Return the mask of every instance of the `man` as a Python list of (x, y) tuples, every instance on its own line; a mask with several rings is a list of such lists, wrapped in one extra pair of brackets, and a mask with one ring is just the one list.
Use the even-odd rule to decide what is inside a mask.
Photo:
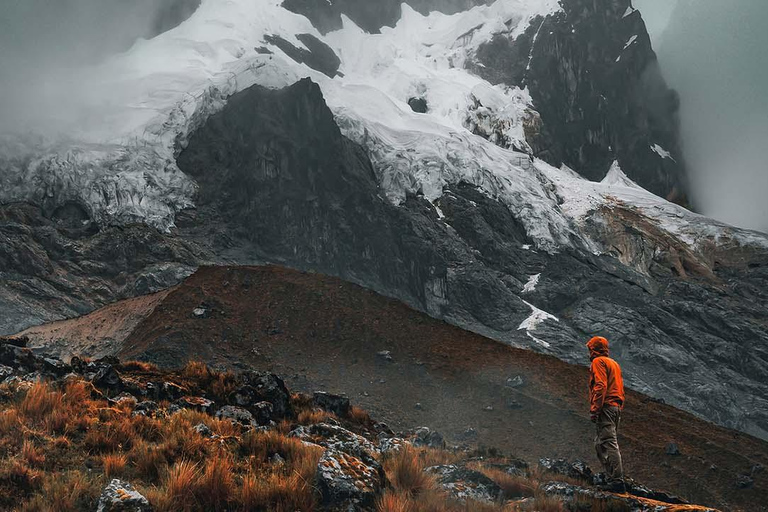
[(616, 492), (625, 492), (622, 462), (617, 437), (621, 414), (624, 406), (625, 397), (621, 369), (618, 363), (609, 357), (608, 340), (602, 337), (593, 337), (587, 344), (590, 354), (591, 364), (589, 388), (590, 392), (590, 413), (592, 422), (596, 423), (597, 429), (595, 444), (597, 455), (604, 468), (608, 483), (604, 489)]

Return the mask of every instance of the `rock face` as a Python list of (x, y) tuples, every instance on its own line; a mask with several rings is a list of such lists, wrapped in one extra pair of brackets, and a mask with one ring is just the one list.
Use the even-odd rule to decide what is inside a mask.
[(317, 479), (317, 484), (322, 503), (334, 510), (355, 510), (372, 508), (384, 485), (379, 469), (369, 465), (357, 458), (344, 452), (329, 449), (325, 451), (318, 464)]
[(674, 201), (685, 202), (685, 171), (678, 131), (679, 98), (675, 91), (669, 89), (662, 75), (640, 12), (633, 9), (630, 0), (613, 0), (602, 2), (587, 0), (563, 0), (560, 12), (534, 20), (525, 33), (515, 38), (502, 33), (478, 48), (475, 63), (469, 63), (473, 71), (494, 83), (528, 87), (543, 125), (527, 132), (528, 141), (537, 156), (558, 167), (564, 163), (589, 179), (602, 180), (614, 160), (618, 160), (626, 174), (637, 183), (656, 194)]
[[(315, 27), (324, 34), (342, 27), (342, 14), (347, 16), (363, 29), (372, 33), (378, 33), (383, 26), (393, 26), (401, 17), (402, 0), (337, 0), (331, 3), (324, 0), (286, 0), (282, 3), (285, 8), (309, 18)], [(451, 14), (463, 11), (477, 5), (490, 4), (496, 0), (406, 0), (406, 3), (419, 12), (425, 14), (435, 11)]]
[(70, 203), (65, 207), (46, 212), (46, 208), (24, 203), (0, 204), (0, 308), (3, 312), (0, 322), (0, 334), (10, 334), (55, 318), (77, 316), (119, 299), (154, 292), (177, 284), (194, 271), (195, 265), (205, 257), (191, 244), (144, 225), (100, 228), (79, 203)]
[[(598, 256), (577, 248), (554, 255), (532, 250), (525, 230), (507, 207), (468, 184), (446, 185), (437, 213), (435, 206), (415, 195), (398, 208), (381, 198), (373, 171), (362, 149), (342, 136), (316, 85), (306, 80), (280, 92), (254, 87), (234, 96), (226, 107), (195, 133), (178, 160), (180, 168), (200, 183), (198, 225), (184, 233), (192, 238), (213, 230), (219, 233), (207, 250), (238, 257), (247, 264), (254, 253), (261, 259), (337, 275), (406, 301), (410, 305), (490, 337), (550, 353), (570, 362), (587, 362), (583, 342), (596, 332), (611, 339), (613, 353), (622, 363), (630, 385), (717, 422), (761, 436), (768, 435), (768, 354), (764, 348), (768, 333), (759, 320), (765, 316), (758, 304), (768, 304), (768, 297), (757, 284), (764, 279), (768, 255), (759, 250), (740, 251), (738, 260), (723, 252), (697, 254), (619, 206), (608, 217), (595, 215), (589, 229), (616, 247), (615, 253)], [(746, 340), (754, 340), (750, 350), (732, 350)], [(536, 285), (525, 286), (537, 274)]]

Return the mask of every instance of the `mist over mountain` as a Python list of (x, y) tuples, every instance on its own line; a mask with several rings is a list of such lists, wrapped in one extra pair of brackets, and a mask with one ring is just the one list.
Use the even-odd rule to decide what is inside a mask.
[(57, 134), (61, 122), (81, 115), (83, 109), (109, 101), (107, 96), (99, 94), (94, 87), (101, 77), (93, 74), (91, 67), (112, 55), (126, 50), (140, 39), (147, 39), (176, 26), (190, 15), (200, 5), (200, 0), (59, 0), (52, 2), (45, 0), (1, 0), (0, 5), (0, 88), (3, 92), (0, 102), (0, 131), (26, 129), (51, 135)]
[(768, 15), (768, 3), (757, 0), (734, 0), (727, 2), (715, 0), (637, 0), (636, 4), (646, 20), (666, 78), (680, 93), (682, 101), (681, 115), (684, 150), (689, 167), (690, 190), (696, 208), (703, 213), (737, 225), (768, 232), (768, 203), (765, 199), (768, 188), (768, 104), (766, 98), (768, 79), (765, 52), (768, 47), (768, 33), (763, 28)]

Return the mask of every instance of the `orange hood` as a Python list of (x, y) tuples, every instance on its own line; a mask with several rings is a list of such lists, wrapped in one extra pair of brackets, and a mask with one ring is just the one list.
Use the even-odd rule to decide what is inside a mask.
[(608, 340), (606, 338), (597, 336), (592, 338), (586, 345), (590, 352), (590, 359), (594, 359), (600, 356), (609, 356)]

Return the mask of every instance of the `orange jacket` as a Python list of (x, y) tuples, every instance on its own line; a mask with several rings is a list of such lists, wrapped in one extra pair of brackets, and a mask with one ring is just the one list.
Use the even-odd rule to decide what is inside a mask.
[(623, 410), (625, 395), (620, 365), (608, 356), (608, 341), (602, 337), (594, 337), (587, 343), (592, 361), (591, 367), (589, 388), (590, 392), (590, 411), (591, 415), (597, 415), (604, 406), (616, 406)]

